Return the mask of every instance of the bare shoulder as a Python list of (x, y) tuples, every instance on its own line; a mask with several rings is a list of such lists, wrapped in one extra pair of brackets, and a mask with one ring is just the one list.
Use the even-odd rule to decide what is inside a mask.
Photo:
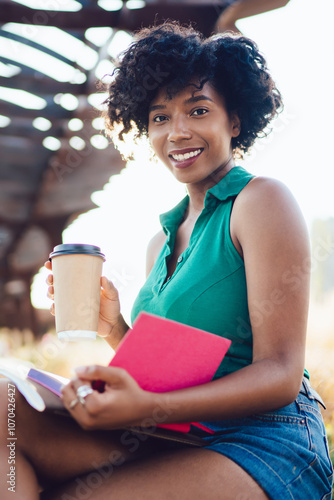
[(272, 207), (273, 205), (278, 204), (280, 208), (284, 209), (285, 205), (288, 210), (291, 203), (296, 208), (298, 207), (297, 203), (291, 192), (285, 184), (276, 179), (267, 177), (260, 176), (252, 179), (242, 191), (241, 191), (236, 200), (236, 205), (240, 205), (247, 204), (249, 209), (252, 204), (254, 207), (260, 207), (261, 209), (268, 204)]
[(284, 238), (286, 240), (290, 238), (292, 242), (297, 236), (302, 245), (307, 245), (309, 237), (305, 221), (299, 206), (293, 195), (287, 186), (280, 181), (272, 178), (262, 177), (255, 177), (240, 193), (237, 197), (234, 206), (231, 219), (231, 231), (232, 237), (236, 238), (240, 245), (244, 247), (245, 239), (252, 233), (253, 236), (257, 234), (262, 238), (269, 237), (276, 239)]
[(166, 239), (166, 235), (163, 230), (162, 230), (153, 236), (153, 237), (150, 241), (147, 248), (146, 261), (146, 275), (148, 276), (164, 244)]

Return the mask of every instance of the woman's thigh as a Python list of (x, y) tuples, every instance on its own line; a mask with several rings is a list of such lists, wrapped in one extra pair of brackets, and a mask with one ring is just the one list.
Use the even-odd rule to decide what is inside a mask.
[[(123, 463), (147, 452), (149, 445), (139, 442), (137, 447), (128, 448), (125, 441), (122, 445), (122, 431), (84, 431), (72, 418), (45, 412), (38, 412), (29, 405), (17, 391), (15, 406), (15, 439), (16, 453), (26, 458), (33, 468), (41, 484), (46, 484), (52, 482), (61, 482), (93, 470), (103, 464)], [(6, 449), (8, 427), (6, 405), (1, 405), (0, 419), (1, 423), (1, 442), (2, 450)], [(7, 380), (0, 380), (0, 400), (5, 402), (7, 391)]]
[(153, 454), (143, 459), (139, 459), (115, 468), (108, 474), (106, 470), (96, 471), (81, 477), (43, 496), (43, 500), (61, 500), (86, 497), (94, 500), (150, 500), (268, 500), (268, 498), (260, 487), (244, 470), (231, 460), (211, 450), (186, 448), (188, 449), (171, 450)]

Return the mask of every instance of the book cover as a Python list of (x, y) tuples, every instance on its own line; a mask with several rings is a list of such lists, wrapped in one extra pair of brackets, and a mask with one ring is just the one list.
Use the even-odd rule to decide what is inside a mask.
[[(232, 342), (230, 340), (179, 322), (142, 312), (138, 317), (131, 330), (125, 336), (120, 343), (109, 366), (116, 366), (124, 368), (137, 382), (142, 389), (154, 392), (166, 392), (203, 384), (211, 381)], [(160, 426), (182, 432), (189, 432), (191, 423), (182, 423), (180, 424), (165, 424)]]
[(45, 409), (53, 411), (56, 410), (63, 410), (64, 412), (68, 412), (65, 409), (61, 399), (60, 400), (61, 392), (61, 387), (68, 383), (69, 379), (61, 376), (44, 371), (33, 368), (31, 368), (27, 375), (27, 380), (32, 384), (33, 384), (39, 394), (42, 398), (45, 404)]

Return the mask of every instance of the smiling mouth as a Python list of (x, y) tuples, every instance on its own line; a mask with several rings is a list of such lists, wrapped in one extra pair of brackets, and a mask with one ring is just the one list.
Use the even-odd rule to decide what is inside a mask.
[(175, 161), (181, 162), (194, 157), (198, 156), (203, 150), (204, 149), (200, 148), (199, 149), (182, 154), (170, 154), (169, 156)]

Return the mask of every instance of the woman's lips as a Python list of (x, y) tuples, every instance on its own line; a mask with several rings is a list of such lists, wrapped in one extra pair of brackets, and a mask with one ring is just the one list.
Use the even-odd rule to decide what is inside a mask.
[(169, 157), (175, 167), (180, 168), (184, 168), (189, 166), (194, 163), (201, 154), (204, 148), (189, 148), (187, 149), (179, 150), (175, 150), (169, 153)]

